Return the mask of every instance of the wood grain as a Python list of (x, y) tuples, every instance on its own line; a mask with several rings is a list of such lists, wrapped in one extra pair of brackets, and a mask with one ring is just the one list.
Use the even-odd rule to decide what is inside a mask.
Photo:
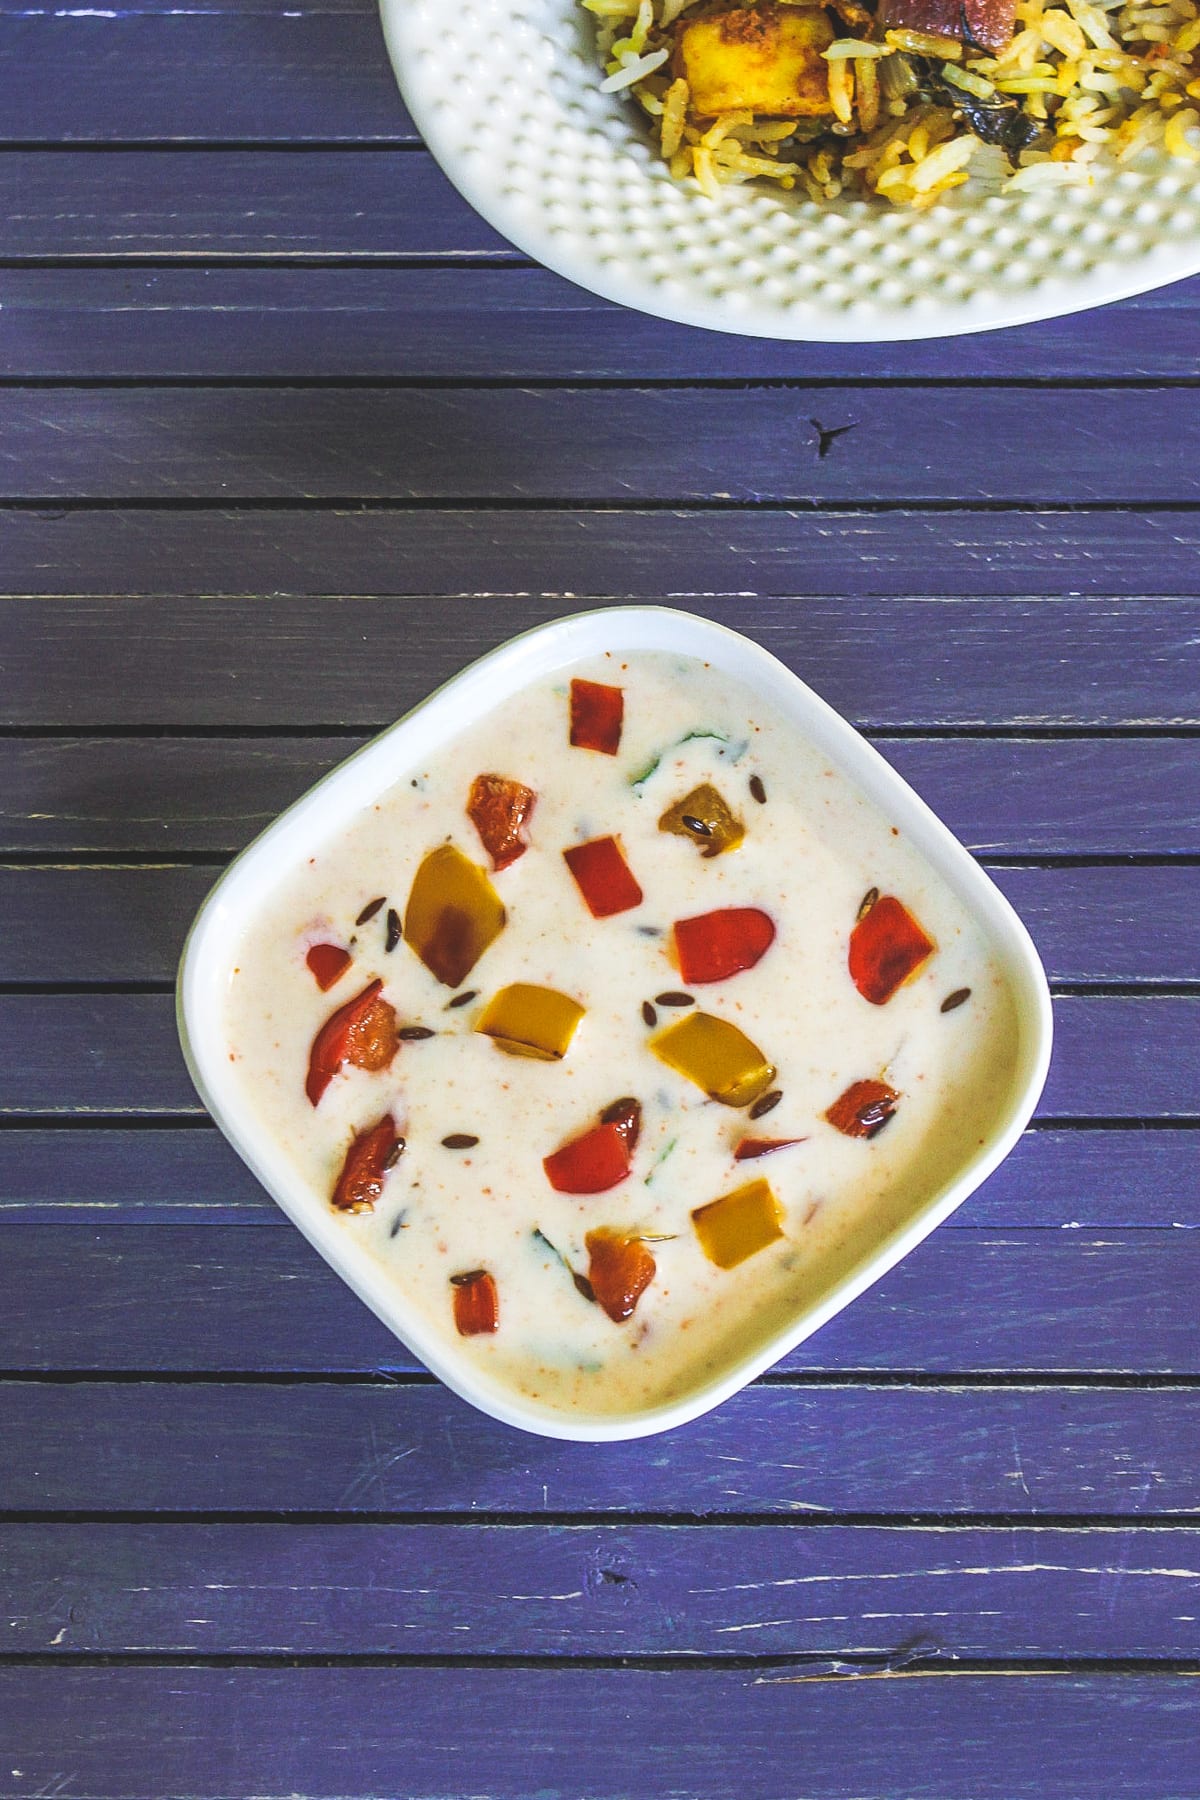
[[(286, 498), (541, 502), (590, 504), (763, 502), (820, 505), (939, 502), (1053, 506), (1195, 503), (1200, 496), (1200, 424), (1191, 389), (1101, 390), (840, 387), (837, 391), (758, 388), (457, 388), (55, 389), (0, 394), (0, 498), (13, 499), (85, 498), (174, 501), (183, 496), (225, 502)], [(418, 218), (443, 216), (421, 207)]]
[(1200, 1391), (1193, 1387), (1036, 1386), (755, 1384), (716, 1411), (665, 1438), (631, 1441), (620, 1448), (531, 1438), (470, 1409), (437, 1383), (30, 1382), (0, 1380), (0, 1432), (24, 1451), (6, 1470), (4, 1505), (12, 1512), (112, 1514), (400, 1516), (442, 1518), (576, 1516), (803, 1519), (846, 1515), (1034, 1518), (1048, 1515), (1137, 1519), (1200, 1514), (1200, 1481), (1193, 1449), (1200, 1422)]
[(11, 13), (2, 21), (6, 55), (22, 74), (5, 88), (4, 136), (13, 144), (250, 142), (267, 144), (305, 141), (395, 144), (415, 141), (415, 133), (398, 97), (375, 10), (291, 11), (174, 10), (93, 10)]
[[(419, 1365), (296, 1234), (221, 1226), (30, 1225), (5, 1227), (0, 1279), (0, 1314), (5, 1320), (0, 1369), (10, 1372), (51, 1369), (86, 1371), (407, 1373)], [(918, 1371), (949, 1375), (1001, 1372), (1200, 1375), (1194, 1297), (1200, 1274), (1200, 1235), (1193, 1231), (958, 1230), (936, 1232), (855, 1304), (780, 1364), (785, 1371)]]
[(81, 258), (179, 260), (195, 264), (220, 259), (275, 261), (310, 259), (463, 257), (515, 261), (517, 253), (459, 196), (428, 153), (408, 148), (314, 150), (302, 155), (269, 149), (109, 150), (99, 144), (50, 156), (41, 151), (9, 151), (0, 161), (0, 219), (4, 225), (4, 257), (11, 262)]
[(155, 1800), (164, 1792), (199, 1800), (247, 1792), (271, 1800), (374, 1800), (381, 1792), (433, 1796), (485, 1793), (497, 1800), (569, 1800), (585, 1781), (590, 1800), (622, 1800), (671, 1788), (711, 1800), (745, 1800), (747, 1768), (753, 1768), (756, 1800), (796, 1800), (798, 1771), (806, 1794), (836, 1800), (900, 1793), (918, 1800), (1078, 1800), (1081, 1792), (1121, 1793), (1123, 1800), (1195, 1800), (1200, 1790), (1193, 1757), (1199, 1704), (1195, 1678), (1181, 1674), (927, 1674), (898, 1679), (766, 1663), (742, 1670), (425, 1668), (157, 1669), (153, 1667), (0, 1669), (0, 1715), (7, 1719), (4, 1767), (0, 1795), (22, 1797), (70, 1778), (76, 1793), (114, 1800)]
[(700, 1525), (238, 1524), (11, 1524), (0, 1528), (10, 1619), (5, 1654), (335, 1655), (606, 1657), (623, 1655), (720, 1658), (786, 1656), (955, 1659), (1191, 1658), (1198, 1640), (1190, 1598), (1200, 1580), (1200, 1528), (1056, 1529), (801, 1525), (795, 1522), (736, 1527)]
[(580, 594), (656, 599), (690, 595), (773, 595), (854, 591), (864, 595), (1142, 594), (1194, 596), (1200, 581), (1200, 517), (1189, 511), (786, 511), (750, 509), (705, 511), (348, 508), (279, 511), (254, 507), (198, 511), (166, 507), (150, 509), (11, 510), (3, 516), (6, 592), (61, 595), (180, 591), (196, 595), (355, 593), (493, 595), (520, 591), (571, 597)]
[(1200, 372), (1197, 331), (1200, 277), (1108, 308), (1036, 325), (965, 338), (892, 344), (793, 344), (698, 331), (626, 311), (539, 269), (399, 269), (79, 268), (52, 266), (0, 271), (5, 321), (0, 337), (0, 375), (43, 378), (216, 378), (517, 380), (556, 379), (819, 381), (903, 380), (1037, 382), (1193, 380)]
[[(508, 595), (350, 598), (258, 595), (244, 602), (163, 593), (146, 597), (0, 598), (0, 725), (9, 728), (254, 728), (333, 725), (380, 729), (507, 636), (593, 607), (589, 599)], [(894, 727), (1200, 726), (1200, 603), (1193, 597), (936, 599), (816, 594), (807, 598), (689, 597), (686, 609), (748, 634), (770, 650), (858, 726), (879, 731)], [(123, 646), (136, 645), (139, 680), (131, 682)]]

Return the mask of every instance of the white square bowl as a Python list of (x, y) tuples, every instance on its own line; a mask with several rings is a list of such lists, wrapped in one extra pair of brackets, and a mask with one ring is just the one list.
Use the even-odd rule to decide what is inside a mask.
[[(561, 620), (521, 635), (475, 663), (315, 785), (237, 857), (205, 901), (184, 946), (176, 1000), (180, 1037), (191, 1077), (219, 1128), (286, 1214), (347, 1284), (433, 1373), (464, 1398), (496, 1418), (541, 1435), (589, 1442), (639, 1437), (680, 1425), (714, 1407), (817, 1330), (900, 1260), (965, 1200), (1010, 1151), (1030, 1117), (1046, 1079), (1052, 1031), (1049, 991), (1037, 952), (1011, 906), (942, 822), (859, 734), (778, 660), (746, 637), (695, 616), (663, 607), (606, 608)], [(761, 694), (895, 825), (972, 914), (1009, 985), (1017, 1021), (1016, 1061), (1008, 1101), (981, 1145), (904, 1220), (787, 1324), (679, 1399), (626, 1414), (571, 1414), (536, 1404), (483, 1375), (414, 1313), (368, 1251), (358, 1246), (290, 1168), (247, 1098), (243, 1079), (231, 1070), (223, 1023), (224, 998), (241, 933), (283, 879), (341, 827), (504, 699), (588, 657), (604, 653), (660, 652), (697, 657)]]

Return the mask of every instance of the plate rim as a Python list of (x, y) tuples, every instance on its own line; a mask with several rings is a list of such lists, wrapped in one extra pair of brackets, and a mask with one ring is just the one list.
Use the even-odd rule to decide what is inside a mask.
[(405, 31), (413, 29), (411, 0), (378, 0), (384, 39), (398, 89), (424, 144), (452, 185), (484, 220), (518, 249), (558, 276), (604, 300), (674, 323), (731, 335), (799, 343), (909, 343), (972, 335), (1064, 318), (1148, 293), (1200, 272), (1200, 233), (1188, 253), (1186, 233), (1159, 242), (1149, 256), (1127, 263), (1111, 256), (1087, 274), (1055, 277), (1050, 289), (1018, 290), (1010, 296), (989, 291), (983, 301), (955, 303), (940, 297), (926, 309), (906, 309), (894, 321), (857, 319), (842, 326), (837, 309), (811, 301), (812, 317), (792, 318), (781, 309), (752, 305), (745, 312), (724, 313), (721, 301), (698, 294), (669, 294), (638, 274), (632, 262), (621, 263), (619, 273), (598, 259), (585, 264), (564, 250), (554, 232), (538, 224), (539, 217), (512, 206), (501, 189), (477, 178), (438, 119), (438, 108), (420, 78), (416, 58), (408, 59)]

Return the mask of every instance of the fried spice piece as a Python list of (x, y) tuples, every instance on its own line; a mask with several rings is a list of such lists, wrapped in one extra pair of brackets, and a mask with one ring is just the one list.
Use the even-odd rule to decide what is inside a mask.
[(322, 991), (326, 991), (335, 985), (345, 971), (350, 967), (352, 960), (350, 953), (341, 946), (330, 943), (316, 943), (308, 950), (306, 958), (307, 966)]
[(895, 1115), (899, 1092), (880, 1079), (864, 1079), (851, 1084), (825, 1113), (826, 1120), (845, 1136), (869, 1140), (878, 1134)]
[(831, 112), (827, 64), (822, 54), (834, 40), (834, 31), (823, 9), (780, 5), (771, 0), (762, 5), (726, 7), (682, 23), (677, 35), (673, 72), (688, 82), (692, 115), (706, 118), (733, 110), (789, 118), (820, 116)]
[(634, 1151), (640, 1134), (641, 1104), (633, 1097), (622, 1097), (604, 1110), (596, 1127), (569, 1141), (542, 1161), (549, 1184), (557, 1191), (574, 1194), (589, 1194), (607, 1191), (629, 1176)]
[(497, 1331), (499, 1324), (499, 1304), (497, 1287), (493, 1276), (485, 1270), (479, 1269), (449, 1277), (453, 1288), (453, 1306), (456, 1328), (461, 1336), (492, 1334)]
[(564, 859), (593, 918), (605, 918), (641, 905), (644, 893), (629, 867), (618, 839), (608, 836), (572, 846), (563, 851)]
[(398, 1135), (392, 1114), (385, 1114), (375, 1125), (356, 1135), (350, 1145), (330, 1200), (335, 1210), (356, 1213), (372, 1210), (382, 1193), (385, 1177), (404, 1150), (404, 1140)]
[(624, 696), (622, 688), (581, 679), (572, 679), (570, 691), (570, 726), (569, 739), (571, 746), (614, 756), (618, 753), (623, 726)]
[(1014, 32), (1015, 0), (884, 0), (880, 10), (880, 20), (888, 29), (916, 31), (925, 35), (947, 37), (967, 45), (994, 52), (1002, 51), (1010, 42)]
[(643, 1240), (635, 1235), (626, 1235), (610, 1229), (599, 1229), (586, 1234), (585, 1243), (589, 1256), (588, 1280), (596, 1302), (614, 1322), (622, 1322), (631, 1316), (642, 1294), (656, 1273), (656, 1262)]
[(376, 978), (356, 996), (332, 1014), (316, 1035), (311, 1048), (305, 1091), (311, 1104), (316, 1108), (333, 1077), (344, 1063), (374, 1073), (389, 1067), (399, 1047), (395, 1009), (381, 997), (382, 982)]
[(745, 826), (728, 805), (718, 790), (709, 783), (702, 783), (660, 815), (659, 831), (689, 839), (697, 845), (707, 860), (737, 848), (745, 836)]
[(466, 809), (497, 872), (506, 868), (524, 854), (529, 845), (524, 831), (536, 803), (536, 793), (520, 782), (494, 773), (482, 773), (473, 780)]
[(506, 910), (485, 874), (451, 843), (437, 847), (424, 858), (413, 881), (404, 918), (404, 935), (411, 948), (436, 978), (448, 987), (457, 989), (506, 924)]
[(757, 964), (776, 938), (775, 926), (769, 916), (759, 908), (743, 907), (722, 909), (675, 922), (673, 929), (675, 952), (684, 981), (698, 985), (721, 982)]
[(934, 951), (935, 945), (918, 922), (895, 896), (886, 895), (881, 898), (874, 887), (865, 898), (850, 937), (848, 957), (849, 972), (860, 994), (873, 1005), (885, 1005), (897, 990), (915, 974)]

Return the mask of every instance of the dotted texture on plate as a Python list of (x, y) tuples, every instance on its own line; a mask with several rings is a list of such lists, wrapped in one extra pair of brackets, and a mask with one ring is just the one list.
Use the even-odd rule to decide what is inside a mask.
[(1130, 165), (1092, 165), (1088, 182), (1006, 193), (1000, 164), (990, 180), (976, 175), (947, 201), (921, 213), (890, 208), (885, 202), (839, 201), (820, 208), (805, 197), (751, 186), (731, 187), (713, 202), (690, 180), (676, 183), (650, 145), (634, 102), (598, 91), (603, 76), (588, 16), (571, 0), (381, 0), (386, 38), (405, 100), (432, 154), (475, 209), (514, 244), (583, 287), (653, 314), (732, 332), (795, 339), (881, 340), (946, 335), (1058, 315), (1149, 289), (1200, 269), (1200, 177), (1195, 166), (1149, 152)]

